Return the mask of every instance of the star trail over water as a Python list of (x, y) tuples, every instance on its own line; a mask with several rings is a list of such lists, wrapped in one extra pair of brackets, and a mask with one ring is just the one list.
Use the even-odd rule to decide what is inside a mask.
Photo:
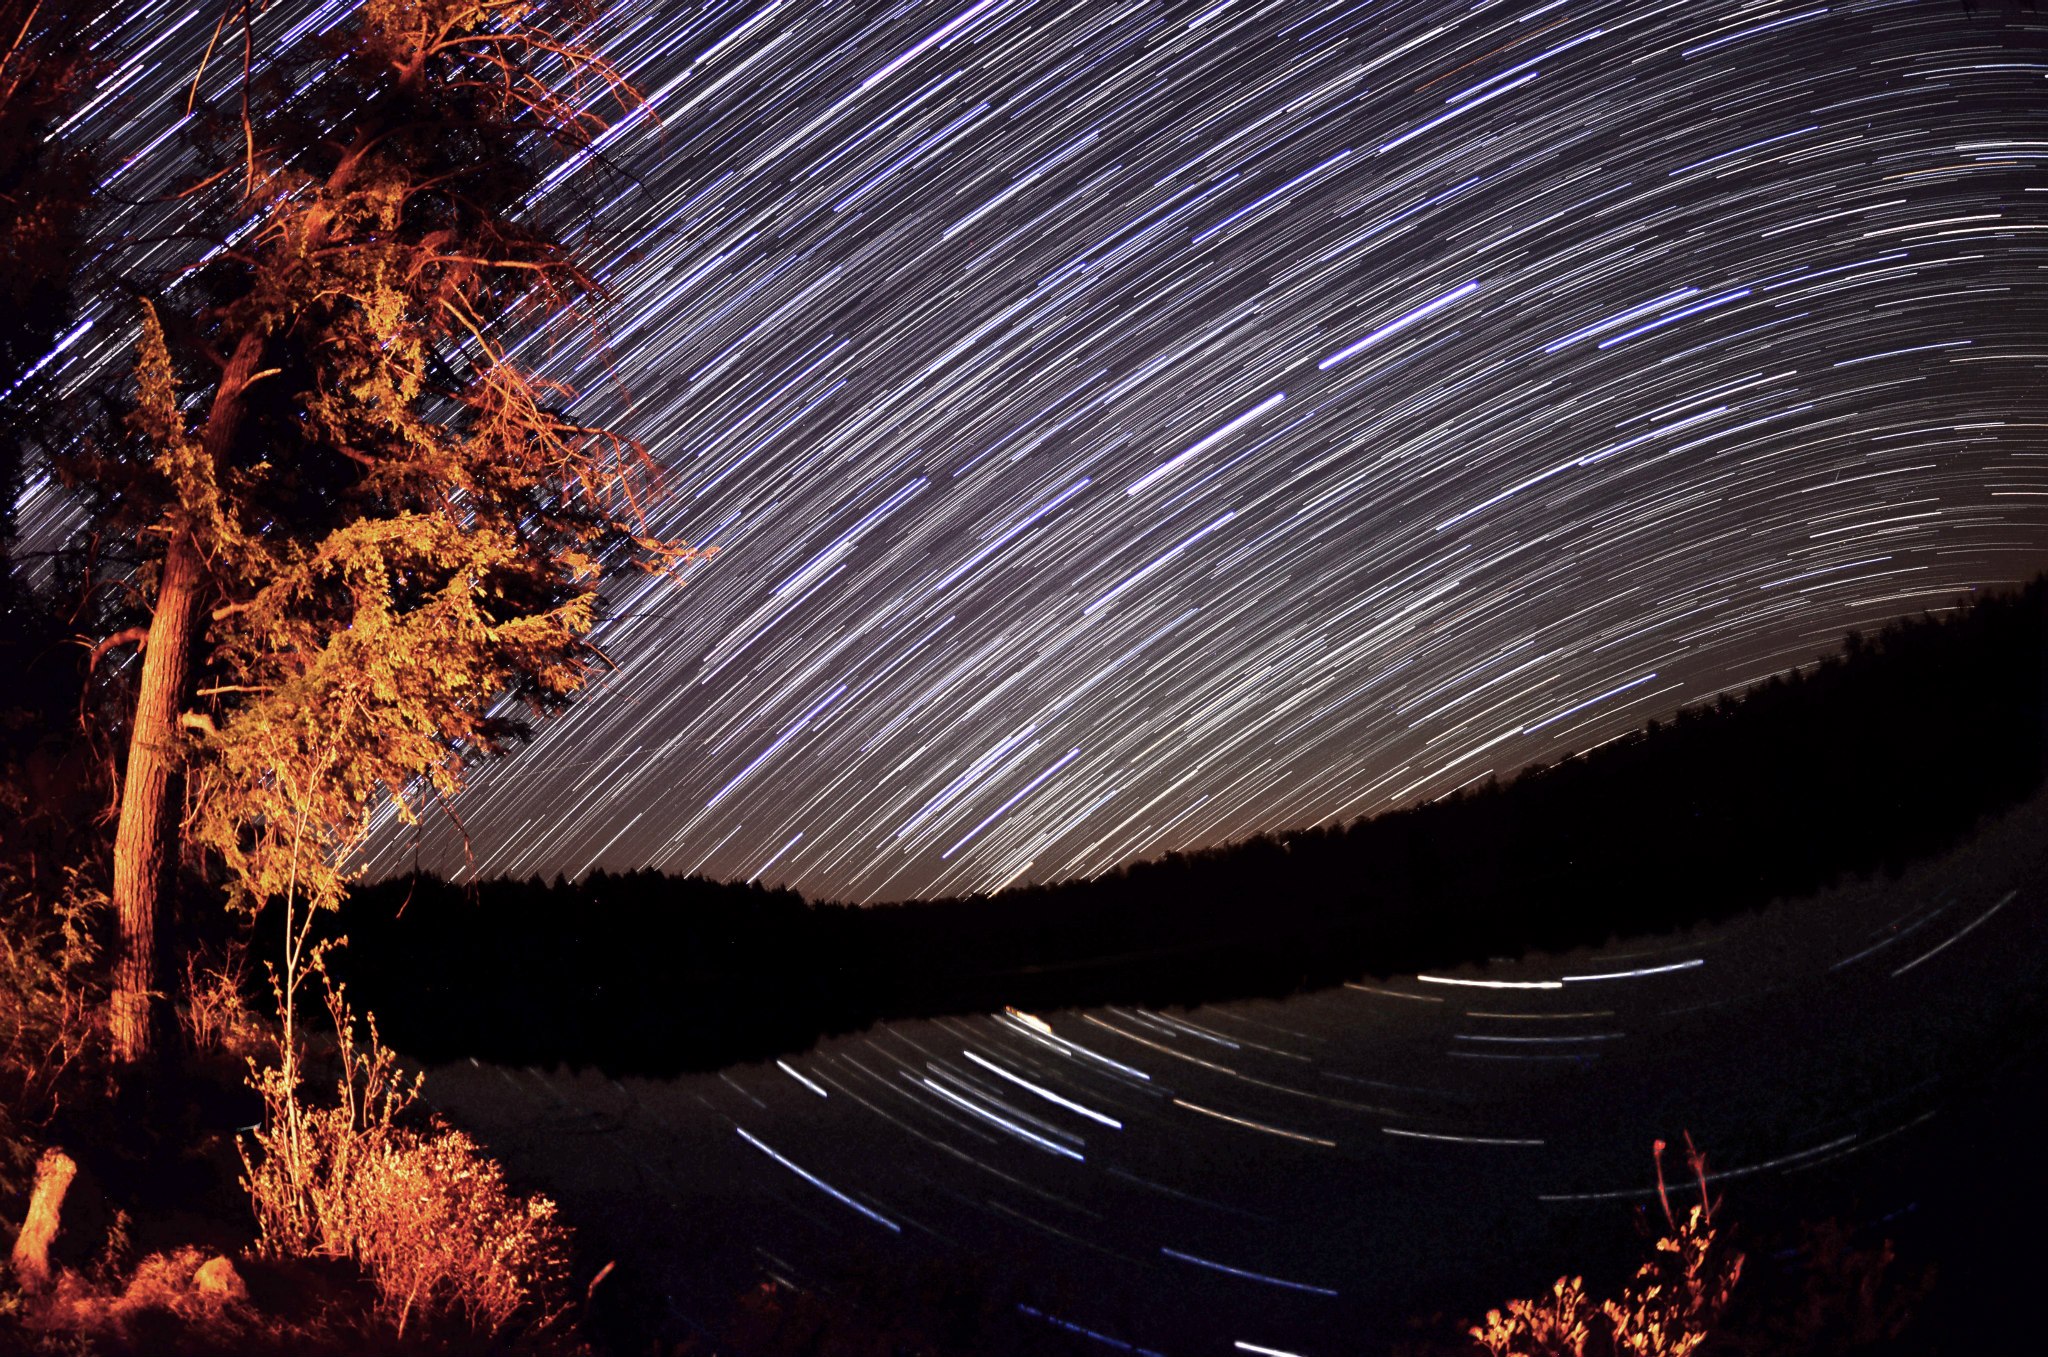
[[(1841, 635), (2048, 567), (2048, 20), (2029, 8), (1943, 3), (1196, 3), (643, 3), (610, 6), (605, 49), (650, 100), (601, 141), (614, 172), (572, 163), (540, 191), (589, 179), (602, 203), (591, 255), (612, 294), (609, 359), (528, 343), (518, 357), (586, 390), (580, 412), (622, 423), (667, 469), (654, 526), (717, 551), (670, 581), (622, 574), (597, 640), (616, 667), (514, 758), (480, 769), (459, 805), (475, 864), (446, 827), (379, 829), (369, 865), (516, 875), (655, 866), (868, 901), (1090, 874), (1142, 856), (1388, 809), (1615, 737), (1649, 718), (1820, 654)], [(108, 198), (144, 203), (190, 174), (177, 125), (213, 9), (155, 0), (102, 17), (103, 85), (60, 134), (104, 149)], [(128, 304), (101, 297), (44, 362), (74, 389), (111, 379), (133, 352)], [(348, 3), (274, 5), (257, 26), (259, 50), (341, 22)], [(52, 534), (68, 511), (46, 485), (25, 495), (23, 527)], [(122, 265), (166, 277), (193, 247), (165, 241)]]

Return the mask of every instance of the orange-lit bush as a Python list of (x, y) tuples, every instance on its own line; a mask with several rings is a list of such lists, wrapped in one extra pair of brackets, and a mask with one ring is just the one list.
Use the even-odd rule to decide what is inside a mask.
[(246, 1056), (265, 1043), (263, 1030), (245, 997), (246, 951), (237, 944), (217, 950), (187, 954), (175, 1010), (178, 1026), (190, 1051), (200, 1055)]
[(274, 1256), (349, 1259), (363, 1267), (376, 1289), (380, 1309), (402, 1334), (415, 1320), (454, 1320), (487, 1337), (548, 1329), (563, 1318), (569, 1235), (547, 1197), (515, 1195), (506, 1185), (502, 1169), (471, 1138), (436, 1121), (421, 1130), (399, 1122), (420, 1087), (397, 1071), (395, 1054), (379, 1042), (373, 1019), (366, 1023), (366, 1041), (356, 1047), (357, 1023), (343, 992), (322, 974), (340, 1064), (334, 1105), (315, 1107), (299, 1096), (290, 1062), (257, 1070), (251, 1080), (266, 1106), (253, 1153), (244, 1148), (245, 1186), (257, 1218), (261, 1250)]
[(1582, 1278), (1559, 1278), (1548, 1297), (1510, 1301), (1505, 1311), (1489, 1310), (1485, 1323), (1468, 1331), (1482, 1349), (1494, 1357), (1691, 1357), (1709, 1338), (1727, 1307), (1742, 1270), (1744, 1256), (1717, 1237), (1713, 1216), (1718, 1203), (1708, 1195), (1706, 1161), (1687, 1136), (1687, 1156), (1702, 1198), (1680, 1221), (1671, 1208), (1663, 1173), (1664, 1141), (1655, 1142), (1659, 1199), (1669, 1232), (1656, 1240), (1653, 1254), (1617, 1297), (1594, 1304), (1585, 1292)]
[[(101, 988), (90, 920), (105, 898), (83, 875), (67, 870), (64, 889), (52, 899), (14, 869), (14, 864), (0, 860), (0, 1196), (26, 1194), (45, 1124), (56, 1114), (67, 1090), (76, 1088), (75, 1070), (93, 1054), (100, 1037), (99, 1010)], [(0, 788), (0, 816), (10, 812), (5, 788)]]

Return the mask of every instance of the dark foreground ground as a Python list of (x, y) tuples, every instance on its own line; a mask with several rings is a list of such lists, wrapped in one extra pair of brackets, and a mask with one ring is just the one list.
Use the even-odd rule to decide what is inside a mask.
[[(1300, 995), (1179, 1010), (1118, 1007), (889, 1022), (781, 1060), (662, 1080), (455, 1063), (430, 1070), (427, 1095), (454, 1120), (481, 1131), (516, 1174), (554, 1194), (582, 1229), (593, 1261), (620, 1258), (605, 1302), (621, 1331), (741, 1350), (735, 1299), (769, 1282), (783, 1311), (808, 1305), (936, 1332), (950, 1322), (979, 1351), (1375, 1353), (1413, 1337), (1412, 1318), (1442, 1314), (1434, 1333), (1569, 1272), (1611, 1288), (1641, 1253), (1631, 1213), (1654, 1200), (1649, 1143), (1689, 1131), (1706, 1148), (1752, 1260), (1751, 1288), (1777, 1285), (1800, 1222), (1842, 1217), (1862, 1242), (1899, 1241), (1888, 1287), (1937, 1269), (1901, 1353), (1982, 1353), (2034, 1342), (2037, 1262), (2030, 1236), (2048, 1201), (2040, 1144), (2048, 1026), (2048, 797), (2036, 796), (1956, 847), (1907, 869), (1687, 932)], [(1667, 882), (1636, 883), (1650, 904)]]

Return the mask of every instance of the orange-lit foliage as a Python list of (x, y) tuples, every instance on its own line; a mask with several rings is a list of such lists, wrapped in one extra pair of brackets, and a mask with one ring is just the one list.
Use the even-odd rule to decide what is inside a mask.
[(662, 570), (694, 554), (648, 524), (653, 465), (636, 440), (571, 412), (577, 393), (511, 358), (590, 342), (602, 291), (577, 258), (574, 176), (549, 181), (566, 157), (588, 156), (607, 109), (634, 110), (640, 98), (597, 50), (586, 0), (369, 0), (329, 35), (299, 34), (266, 64), (250, 59), (257, 31), (286, 21), (253, 0), (226, 0), (217, 36), (236, 34), (244, 68), (238, 97), (211, 97), (204, 71), (194, 81), (196, 136), (209, 173), (180, 199), (186, 233), (216, 245), (142, 308), (130, 440), (75, 472), (100, 490), (100, 529), (137, 558), (131, 608), (96, 649), (142, 641), (115, 850), (114, 900), (119, 927), (112, 1023), (118, 1058), (136, 1060), (151, 1046), (150, 995), (161, 988), (156, 897), (178, 855), (224, 867), (233, 897), (252, 908), (291, 891), (318, 908), (339, 900), (345, 859), (378, 802), (393, 796), (406, 816), (423, 797), (459, 786), (464, 756), (498, 749), (517, 731), (518, 704), (547, 709), (574, 694), (590, 672), (599, 575), (624, 561)]
[(232, 1294), (200, 1286), (194, 1278), (208, 1259), (203, 1251), (187, 1246), (141, 1257), (124, 1279), (108, 1269), (62, 1273), (52, 1293), (33, 1302), (22, 1317), (25, 1334), (41, 1337), (41, 1344), (24, 1352), (184, 1357), (188, 1354), (272, 1351), (254, 1316)]
[(1584, 1292), (1583, 1277), (1559, 1278), (1549, 1295), (1532, 1300), (1509, 1300), (1506, 1311), (1489, 1310), (1484, 1325), (1472, 1328), (1471, 1335), (1494, 1357), (1581, 1357), (1591, 1334), (1591, 1322), (1601, 1311)]
[(469, 1137), (435, 1121), (422, 1130), (401, 1122), (420, 1085), (398, 1072), (395, 1054), (378, 1040), (374, 1019), (359, 1025), (341, 987), (330, 982), (316, 960), (336, 1038), (337, 1077), (333, 1104), (317, 1107), (300, 1097), (288, 1072), (299, 1067), (298, 1058), (262, 1068), (251, 1078), (266, 1107), (253, 1152), (244, 1148), (244, 1184), (257, 1218), (261, 1249), (272, 1256), (347, 1259), (361, 1265), (376, 1288), (379, 1309), (401, 1335), (416, 1319), (452, 1320), (487, 1338), (548, 1328), (562, 1318), (568, 1238), (549, 1199), (510, 1192), (501, 1168)]
[(567, 414), (573, 392), (508, 360), (506, 325), (588, 313), (599, 293), (566, 246), (515, 211), (545, 169), (528, 149), (536, 134), (571, 152), (601, 129), (587, 96), (608, 90), (629, 108), (638, 98), (593, 48), (575, 3), (506, 5), (495, 0), (381, 0), (365, 6), (319, 81), (349, 103), (340, 138), (308, 126), (279, 92), (256, 91), (275, 111), (235, 138), (246, 159), (233, 216), (257, 222), (248, 242), (199, 273), (222, 299), (181, 324), (222, 352), (247, 344), (255, 354), (232, 438), (186, 416), (187, 396), (211, 376), (175, 359), (155, 309), (144, 305), (134, 424), (147, 445), (158, 521), (144, 532), (187, 539), (205, 561), (198, 706), (185, 719), (197, 742), (191, 838), (226, 862), (235, 891), (253, 904), (294, 890), (322, 906), (341, 888), (333, 871), (378, 795), (457, 787), (461, 752), (496, 748), (512, 730), (498, 701), (509, 692), (546, 706), (570, 696), (586, 679), (598, 577), (606, 558), (670, 565), (691, 553), (645, 528), (640, 501), (653, 468), (635, 441)]
[(75, 1067), (87, 1059), (99, 1040), (99, 989), (95, 978), (96, 954), (88, 916), (103, 900), (79, 874), (67, 871), (65, 889), (53, 899), (21, 880), (12, 863), (0, 859), (0, 1194), (12, 1196), (26, 1191), (45, 1125), (58, 1111)]
[(1718, 1237), (1713, 1218), (1718, 1203), (1708, 1195), (1706, 1161), (1687, 1136), (1687, 1156), (1702, 1198), (1679, 1219), (1672, 1210), (1663, 1174), (1664, 1141), (1655, 1141), (1659, 1199), (1668, 1231), (1655, 1241), (1653, 1254), (1617, 1297), (1594, 1303), (1585, 1291), (1582, 1277), (1559, 1278), (1548, 1296), (1509, 1302), (1506, 1310), (1489, 1310), (1485, 1322), (1468, 1332), (1491, 1357), (1690, 1357), (1711, 1337), (1741, 1275), (1745, 1257)]
[(265, 1044), (264, 1025), (247, 1001), (247, 948), (238, 942), (186, 954), (176, 1010), (179, 1028), (189, 1050), (198, 1055), (218, 1054), (233, 1057), (248, 1057)]

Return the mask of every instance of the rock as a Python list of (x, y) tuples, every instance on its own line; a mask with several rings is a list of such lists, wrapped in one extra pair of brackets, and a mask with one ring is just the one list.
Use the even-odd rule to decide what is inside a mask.
[(209, 1298), (238, 1302), (247, 1300), (248, 1293), (243, 1280), (230, 1259), (225, 1256), (215, 1256), (200, 1265), (193, 1274), (193, 1284), (199, 1294)]

